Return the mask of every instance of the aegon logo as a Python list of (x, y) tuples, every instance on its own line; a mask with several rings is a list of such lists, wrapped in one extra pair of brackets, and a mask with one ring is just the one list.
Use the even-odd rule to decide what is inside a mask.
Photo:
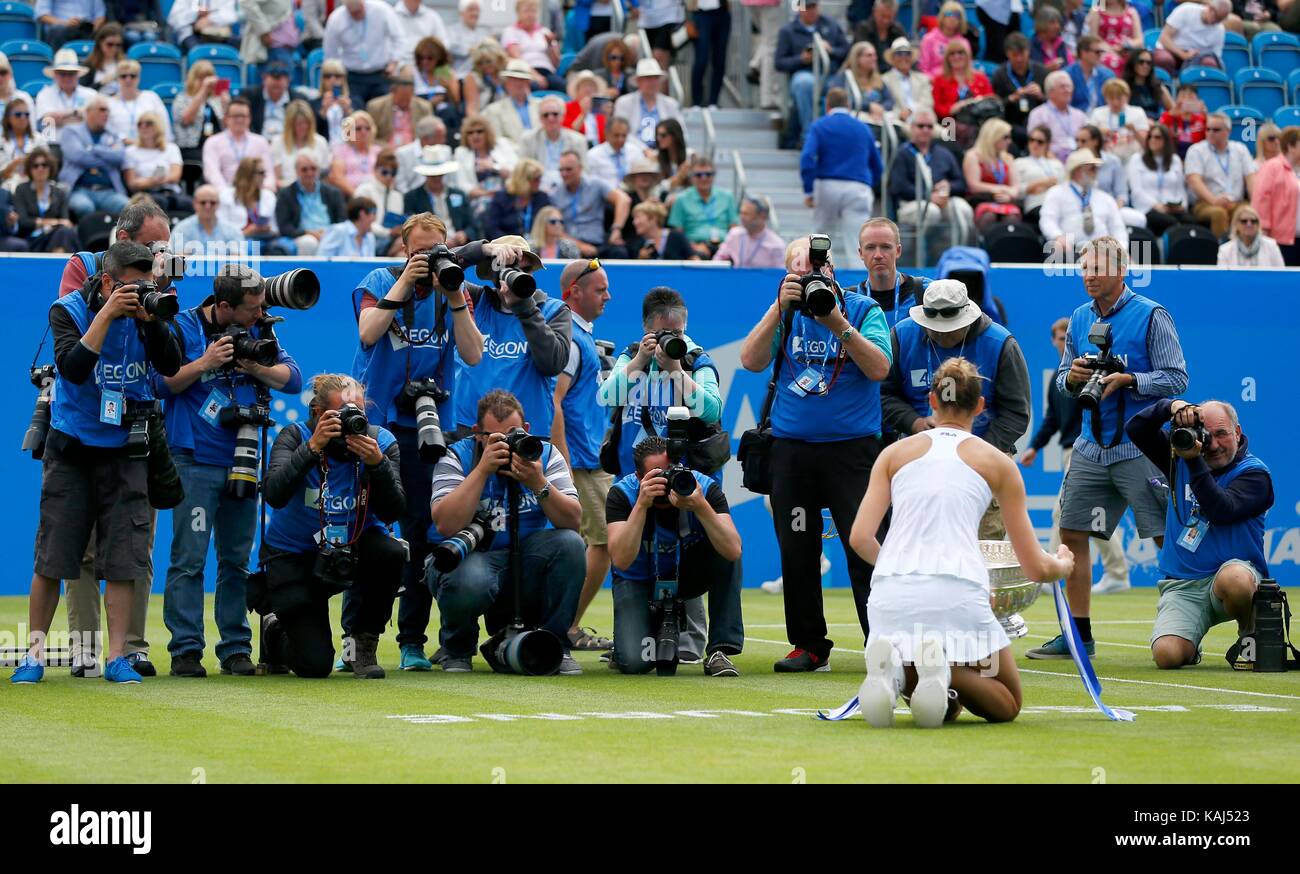
[(517, 358), (527, 354), (528, 350), (528, 341), (518, 341), (512, 340), (499, 343), (488, 337), (485, 341), (485, 352), (492, 358)]
[(914, 388), (928, 388), (930, 385), (930, 374), (928, 370), (924, 369), (915, 369), (911, 371), (911, 383)]
[(101, 362), (98, 369), (99, 379), (101, 384), (105, 382), (117, 384), (125, 382), (133, 382), (144, 379), (147, 375), (148, 365), (144, 362), (129, 362), (124, 368), (122, 364), (110, 364)]
[(408, 329), (407, 334), (411, 343), (417, 345), (440, 345), (441, 338), (430, 328), (418, 328), (414, 329)]
[[(349, 512), (357, 508), (357, 498), (353, 496), (330, 495), (324, 508), (327, 513), (338, 513)], [(320, 501), (320, 489), (313, 489), (309, 488), (304, 491), (304, 504), (315, 509)]]
[(821, 340), (809, 340), (795, 335), (791, 343), (793, 354), (798, 355), (802, 354), (812, 356), (817, 356), (835, 354), (838, 345), (835, 341)]
[(72, 804), (70, 811), (56, 811), (51, 816), (50, 843), (57, 846), (100, 845), (130, 846), (135, 855), (149, 854), (151, 847), (151, 811), (81, 811), (78, 804)]

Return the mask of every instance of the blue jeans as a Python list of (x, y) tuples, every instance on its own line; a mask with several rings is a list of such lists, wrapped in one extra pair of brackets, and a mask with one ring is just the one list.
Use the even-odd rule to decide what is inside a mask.
[[(718, 104), (725, 72), (726, 50), (731, 28), (731, 12), (725, 7), (720, 9), (694, 12), (692, 17), (699, 33), (695, 43), (695, 52), (691, 70), (691, 95), (695, 106), (705, 106)], [(706, 66), (711, 66), (708, 89), (705, 91), (704, 78)]]
[(223, 494), (229, 468), (197, 463), (192, 452), (176, 451), (173, 458), (186, 495), (183, 502), (172, 511), (173, 537), (170, 562), (164, 590), (164, 621), (172, 636), (167, 649), (173, 658), (182, 654), (201, 654), (205, 648), (203, 576), (211, 535), (215, 531), (218, 568), (214, 614), (221, 638), (215, 651), (219, 661), (238, 653), (251, 653), (251, 635), (246, 612), (246, 589), (249, 559), (255, 533), (257, 502), (252, 499), (237, 500)]
[[(511, 622), (514, 616), (514, 595), (509, 583), (508, 549), (477, 551), (467, 556), (458, 568), (447, 574), (438, 573), (430, 563), (426, 580), (438, 603), (441, 616), (440, 642), (447, 657), (465, 658), (474, 654), (478, 641), (478, 619), (482, 615), (488, 635), (493, 634)], [(586, 547), (581, 535), (571, 529), (547, 529), (528, 536), (522, 543), (523, 614), (524, 622), (549, 630), (563, 642), (566, 655), (569, 650), (567, 633), (573, 623), (586, 570)]]
[(117, 215), (124, 208), (128, 201), (126, 196), (111, 188), (95, 189), (78, 188), (73, 190), (69, 196), (69, 210), (80, 218), (96, 211), (102, 211)]
[(796, 114), (799, 123), (801, 140), (806, 133), (812, 122), (813, 106), (813, 94), (815, 78), (812, 72), (808, 70), (799, 70), (792, 74), (790, 82), (791, 95), (795, 106)]
[[(679, 593), (686, 600), (707, 592), (709, 613), (708, 641), (705, 651), (708, 655), (718, 651), (730, 654), (742, 652), (744, 638), (740, 577), (733, 572), (735, 563), (724, 560), (706, 540), (682, 550)], [(643, 658), (656, 631), (651, 626), (650, 599), (654, 590), (651, 581), (635, 581), (622, 578), (615, 569), (613, 580), (614, 636), (616, 656), (621, 672), (632, 674), (647, 673), (655, 664)]]

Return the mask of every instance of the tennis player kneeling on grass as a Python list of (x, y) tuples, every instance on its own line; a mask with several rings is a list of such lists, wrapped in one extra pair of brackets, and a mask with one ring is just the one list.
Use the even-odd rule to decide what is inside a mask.
[[(875, 568), (868, 605), (870, 633), (866, 649), (867, 677), (858, 696), (863, 715), (874, 727), (891, 727), (897, 696), (903, 694), (919, 727), (936, 727), (957, 717), (963, 707), (991, 722), (1011, 721), (1018, 715), (1022, 701), (1019, 679), (1007, 636), (990, 608), (989, 577), (977, 542), (979, 522), (994, 497), (1000, 502), (1008, 535), (1027, 578), (1042, 582), (1068, 576), (1075, 560), (1065, 545), (1053, 557), (1040, 549), (1027, 513), (1024, 484), (1013, 460), (988, 443), (972, 438), (971, 425), (984, 408), (979, 371), (968, 361), (958, 356), (942, 363), (933, 376), (930, 402), (934, 412), (934, 428), (892, 444), (878, 458), (851, 533), (850, 545)], [(883, 548), (874, 536), (891, 501), (894, 515)]]

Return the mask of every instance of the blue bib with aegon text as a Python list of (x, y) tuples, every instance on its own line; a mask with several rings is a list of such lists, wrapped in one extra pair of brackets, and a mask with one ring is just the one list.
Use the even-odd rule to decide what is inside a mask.
[[(510, 542), (507, 521), (508, 508), (507, 478), (497, 475), (488, 477), (480, 497), (479, 510), (490, 513), (492, 529), (495, 533), (490, 547), (491, 551), (506, 549)], [(535, 494), (527, 487), (519, 486), (520, 520), (519, 528), (521, 543), (536, 532), (553, 528)], [(468, 437), (452, 444), (448, 449), (459, 461), (463, 474), (468, 474), (477, 462), (475, 437)], [(540, 461), (543, 471), (551, 461), (553, 445), (546, 441)], [(435, 543), (448, 539), (438, 532), (436, 525), (431, 525), (428, 532), (428, 542)]]
[[(638, 379), (629, 383), (627, 401), (623, 409), (619, 447), (619, 474), (625, 475), (636, 470), (632, 450), (648, 436), (667, 436), (667, 412), (669, 407), (679, 403), (684, 405), (685, 400), (676, 394), (677, 382), (652, 359), (647, 371)], [(707, 369), (712, 371), (717, 379), (717, 368), (711, 357), (684, 335), (689, 349), (696, 354), (692, 374)], [(654, 434), (647, 433), (642, 409), (648, 412)], [(721, 470), (716, 476), (721, 477)]]
[(950, 348), (944, 348), (933, 342), (919, 324), (909, 318), (900, 322), (896, 328), (899, 350), (896, 365), (904, 396), (919, 416), (931, 415), (929, 396), (933, 374), (945, 360), (959, 356), (964, 357), (976, 365), (982, 378), (982, 392), (985, 402), (985, 411), (973, 422), (972, 433), (982, 437), (997, 414), (994, 392), (1002, 350), (1011, 334), (1006, 328), (992, 323), (987, 330), (963, 344)]
[[(1098, 318), (1090, 302), (1082, 305), (1071, 315), (1069, 328), (1077, 355), (1099, 354), (1100, 349), (1088, 342), (1088, 334), (1094, 322), (1101, 321), (1111, 324), (1112, 353), (1125, 362), (1125, 372), (1148, 373), (1151, 368), (1147, 341), (1152, 314), (1161, 307), (1150, 299), (1134, 294), (1118, 310), (1103, 318)], [(1101, 446), (1110, 445), (1119, 435), (1119, 443), (1130, 442), (1120, 412), (1120, 398), (1124, 399), (1124, 418), (1131, 417), (1155, 399), (1138, 394), (1134, 388), (1126, 388), (1113, 393), (1101, 402)], [(1093, 442), (1093, 413), (1085, 408), (1082, 415), (1082, 425), (1079, 441)]]
[[(785, 345), (785, 360), (777, 377), (776, 392), (771, 412), (772, 432), (775, 437), (815, 442), (839, 441), (877, 435), (881, 430), (881, 412), (879, 383), (869, 379), (847, 355), (841, 371), (826, 393), (796, 394), (790, 384), (810, 369), (819, 370), (826, 384), (830, 384), (840, 346), (839, 338), (809, 316), (795, 313), (790, 335), (780, 337)], [(869, 312), (878, 305), (869, 297), (847, 289), (844, 293), (845, 316), (854, 330), (860, 330)]]
[[(615, 574), (625, 579), (635, 581), (654, 581), (656, 577), (656, 560), (652, 558), (650, 550), (656, 549), (658, 553), (657, 561), (658, 579), (674, 579), (677, 574), (678, 540), (682, 547), (692, 546), (708, 535), (697, 515), (692, 512), (689, 516), (689, 532), (685, 538), (681, 538), (676, 524), (670, 527), (659, 524), (657, 511), (652, 509), (647, 513), (654, 533), (651, 539), (643, 530), (639, 552), (631, 565), (625, 569), (615, 569)], [(640, 478), (634, 473), (619, 479), (613, 487), (623, 492), (631, 505), (635, 505), (640, 491)], [(710, 476), (696, 471), (691, 471), (701, 491), (706, 492), (715, 482)]]
[[(1173, 496), (1167, 507), (1164, 542), (1158, 557), (1158, 566), (1165, 577), (1184, 580), (1197, 579), (1213, 575), (1229, 559), (1249, 560), (1264, 577), (1269, 576), (1264, 551), (1264, 539), (1266, 511), (1254, 517), (1231, 524), (1216, 524), (1202, 518), (1199, 505), (1191, 491), (1187, 463), (1180, 458), (1176, 466)], [(1248, 452), (1240, 462), (1215, 478), (1220, 488), (1225, 488), (1242, 473), (1261, 470), (1268, 473), (1267, 465)]]
[[(113, 321), (108, 329), (92, 376), (80, 385), (72, 383), (57, 372), (51, 398), (51, 426), (89, 446), (118, 447), (126, 444), (130, 428), (122, 417), (122, 424), (114, 425), (101, 421), (103, 392), (120, 392), (126, 400), (149, 401), (154, 399), (144, 344), (140, 338), (138, 321), (128, 316)], [(83, 335), (88, 331), (94, 316), (81, 292), (77, 291), (59, 298), (52, 306), (65, 308)]]
[(597, 399), (601, 375), (601, 362), (594, 336), (574, 318), (572, 336), (579, 354), (578, 368), (562, 403), (565, 425), (565, 437), (573, 470), (595, 470), (600, 468), (599, 453), (609, 415), (607, 408), (601, 406)]
[[(349, 539), (357, 534), (358, 468), (364, 470), (364, 463), (351, 455), (345, 460), (336, 459), (327, 454), (328, 478), (324, 507), (320, 506), (322, 487), (321, 469), (318, 462), (312, 465), (297, 491), (283, 508), (273, 510), (265, 535), (265, 543), (273, 548), (288, 552), (306, 552), (317, 548), (317, 537), (322, 527), (322, 508), (326, 529), (346, 530)], [(379, 520), (368, 506), (361, 530), (379, 528), (390, 532), (389, 527)], [(375, 437), (381, 451), (386, 452), (395, 441), (394, 436), (384, 428), (378, 428)], [(298, 429), (301, 440), (306, 443), (313, 433), (306, 423), (299, 422), (289, 426)]]
[[(406, 325), (404, 309), (395, 309), (391, 328), (371, 346), (359, 345), (354, 357), (352, 376), (366, 387), (369, 410), (378, 423), (415, 427), (414, 410), (400, 410), (397, 402), (408, 380), (434, 378), (445, 391), (453, 392), (456, 384), (456, 368), (453, 352), (453, 316), (440, 294), (435, 291), (422, 299), (414, 299), (414, 325)], [(354, 308), (358, 310), (363, 292), (368, 292), (381, 301), (397, 281), (389, 268), (379, 268), (368, 274), (354, 291)], [(443, 430), (452, 430), (452, 400), (437, 405)], [(435, 332), (436, 307), (441, 299), (445, 308), (444, 329), (440, 335)]]
[[(529, 345), (520, 319), (511, 312), (501, 312), (493, 306), (486, 292), (475, 307), (474, 318), (484, 340), (483, 358), (475, 368), (458, 361), (458, 390), (454, 400), (455, 420), (459, 426), (472, 427), (476, 424), (478, 399), (493, 389), (503, 389), (513, 394), (520, 401), (533, 435), (549, 438), (554, 412), (555, 376), (544, 376), (535, 366), (529, 354)], [(549, 321), (565, 304), (560, 300), (547, 297), (539, 305), (543, 320)]]

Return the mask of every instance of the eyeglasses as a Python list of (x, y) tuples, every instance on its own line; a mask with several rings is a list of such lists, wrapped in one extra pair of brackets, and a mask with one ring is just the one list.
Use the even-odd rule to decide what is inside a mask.
[(949, 18), (955, 18), (959, 17), (958, 12), (951, 11), (943, 13), (942, 17)]
[(122, 79), (138, 79), (140, 75), (139, 73), (125, 72), (118, 73), (117, 78)]
[(694, 178), (701, 179), (709, 178), (713, 178), (716, 172), (712, 171), (697, 171), (692, 174)]
[(377, 175), (385, 177), (390, 177), (395, 175), (396, 171), (390, 168), (382, 168), (377, 171)]
[(946, 319), (955, 317), (966, 309), (965, 305), (955, 306), (939, 308), (924, 306), (922, 308), (925, 315), (930, 318), (942, 318)]
[(138, 122), (138, 127), (150, 127), (154, 126), (154, 122), (148, 119), (144, 119)]
[(214, 206), (218, 205), (218, 201), (210, 199), (206, 199), (202, 200), (194, 200), (195, 205), (200, 206)]
[(1135, 61), (1135, 65), (1150, 65), (1153, 61), (1149, 58), (1140, 58)]
[(546, 220), (548, 225), (563, 225), (563, 218), (553, 217)]
[(12, 117), (19, 118), (28, 118), (30, 115), (30, 113), (23, 111), (16, 111), (12, 113)]
[(1279, 140), (1279, 136), (1275, 134), (1271, 135), (1265, 136), (1265, 141), (1270, 142)]
[(561, 117), (562, 114), (558, 112), (544, 112), (540, 114), (540, 117), (545, 118), (554, 118)]
[(1259, 223), (1259, 219), (1243, 217), (1238, 219), (1239, 224), (1248, 224), (1253, 225)]
[(34, 162), (31, 166), (32, 170), (42, 168), (49, 169), (51, 165), (46, 162)]
[(1230, 129), (1222, 126), (1207, 126), (1206, 130), (1209, 132), (1226, 132)]
[(913, 123), (913, 127), (920, 129), (932, 129), (934, 125), (931, 123)]
[(1040, 137), (1030, 137), (1029, 140), (1030, 143), (1045, 144), (1049, 143), (1047, 139)]
[(624, 60), (624, 56), (620, 54), (612, 54), (608, 56), (608, 61), (615, 62), (620, 62)]

